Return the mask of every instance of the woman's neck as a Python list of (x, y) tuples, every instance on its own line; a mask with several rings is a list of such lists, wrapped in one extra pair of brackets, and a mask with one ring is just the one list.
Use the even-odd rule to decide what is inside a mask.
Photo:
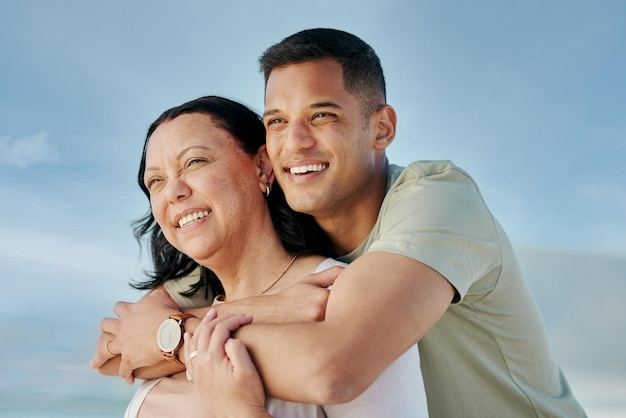
[(254, 296), (269, 294), (279, 291), (314, 272), (325, 257), (317, 255), (304, 255), (290, 254), (281, 247), (281, 254), (274, 253), (272, 257), (260, 259), (256, 258), (256, 265), (248, 260), (244, 261), (246, 265), (239, 271), (238, 276), (224, 276), (224, 280), (216, 271), (224, 288), (224, 295), (220, 296), (220, 301), (232, 301)]
[(219, 262), (215, 258), (202, 264), (213, 271), (218, 277), (224, 289), (224, 300), (231, 301), (264, 293), (280, 284), (286, 279), (290, 278), (289, 270), (293, 267), (295, 254), (291, 254), (286, 251), (280, 241), (269, 240), (265, 239), (255, 242), (251, 240), (243, 245), (237, 251), (233, 250), (227, 251), (227, 256), (221, 258)]

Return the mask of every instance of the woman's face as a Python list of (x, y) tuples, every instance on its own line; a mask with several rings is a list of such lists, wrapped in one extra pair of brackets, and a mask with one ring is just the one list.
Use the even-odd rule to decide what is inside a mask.
[[(254, 213), (259, 207), (266, 207), (263, 195), (265, 180), (262, 176), (259, 157), (246, 154), (228, 132), (214, 124), (208, 115), (200, 113), (182, 115), (159, 126), (150, 137), (146, 154), (146, 169), (144, 175), (144, 182), (149, 191), (153, 215), (160, 226), (167, 240), (176, 248), (198, 262), (209, 259), (219, 250), (235, 251), (247, 237), (247, 225), (258, 220)], [(263, 148), (259, 155), (265, 152)]]

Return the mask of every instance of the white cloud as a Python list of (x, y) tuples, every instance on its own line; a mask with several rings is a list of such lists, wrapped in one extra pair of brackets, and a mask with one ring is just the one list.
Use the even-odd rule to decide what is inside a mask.
[(29, 136), (14, 138), (7, 136), (0, 138), (0, 162), (13, 166), (23, 168), (44, 162), (58, 162), (59, 159), (58, 154), (49, 141), (47, 133), (42, 132)]

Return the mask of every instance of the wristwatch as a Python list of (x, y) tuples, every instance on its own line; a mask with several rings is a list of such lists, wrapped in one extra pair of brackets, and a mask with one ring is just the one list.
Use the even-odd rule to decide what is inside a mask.
[(194, 316), (190, 314), (179, 313), (170, 315), (167, 319), (162, 322), (157, 332), (157, 343), (164, 357), (168, 360), (174, 361), (182, 365), (183, 363), (177, 358), (177, 353), (182, 344), (184, 331), (183, 323), (185, 319)]

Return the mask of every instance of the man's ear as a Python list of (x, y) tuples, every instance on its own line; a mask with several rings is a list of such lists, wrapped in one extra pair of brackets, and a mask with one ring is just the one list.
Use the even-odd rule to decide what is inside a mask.
[(396, 113), (392, 106), (388, 105), (384, 105), (375, 113), (376, 123), (376, 127), (375, 148), (379, 150), (385, 150), (394, 140), (396, 132), (396, 126), (397, 118)]
[(275, 178), (271, 163), (267, 152), (266, 145), (262, 145), (259, 149), (257, 153), (257, 162), (258, 174), (260, 182), (259, 184), (261, 189), (262, 193), (266, 194), (267, 185), (269, 182), (270, 188), (273, 183)]

